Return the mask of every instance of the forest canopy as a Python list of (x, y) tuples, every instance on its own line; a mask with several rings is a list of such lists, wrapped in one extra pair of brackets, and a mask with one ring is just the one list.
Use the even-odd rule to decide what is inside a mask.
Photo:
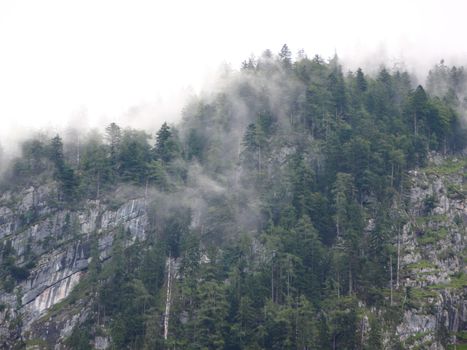
[[(57, 134), (50, 138), (33, 137), (22, 144), (20, 157), (13, 160), (2, 181), (2, 189), (36, 186), (52, 181), (57, 184), (55, 207), (77, 208), (94, 199), (112, 205), (113, 191), (123, 186), (135, 188), (151, 203), (155, 213), (148, 242), (138, 242), (127, 248), (124, 231), (113, 242), (113, 255), (105, 266), (90, 265), (88, 275), (98, 311), (84, 327), (75, 331), (68, 342), (77, 348), (101, 320), (100, 311), (109, 317), (112, 341), (116, 348), (153, 348), (161, 346), (189, 349), (353, 349), (360, 348), (358, 301), (375, 308), (385, 308), (383, 320), (372, 318), (372, 333), (364, 349), (380, 349), (382, 322), (395, 326), (400, 315), (388, 297), (388, 289), (393, 287), (397, 266), (393, 243), (404, 222), (404, 195), (408, 187), (408, 171), (426, 165), (431, 154), (453, 155), (462, 152), (467, 145), (465, 122), (467, 102), (467, 78), (462, 67), (448, 67), (442, 62), (429, 71), (426, 85), (416, 85), (407, 71), (382, 67), (374, 76), (359, 69), (354, 72), (344, 72), (337, 56), (327, 60), (317, 56), (309, 58), (303, 53), (295, 60), (285, 44), (277, 55), (267, 49), (260, 57), (245, 60), (239, 69), (222, 78), (222, 82), (210, 96), (195, 98), (185, 107), (182, 120), (176, 125), (162, 124), (159, 130), (137, 130), (112, 123), (103, 130), (86, 132), (77, 142)], [(178, 260), (179, 270), (169, 339), (162, 338), (163, 292), (165, 260), (169, 257)], [(9, 247), (2, 247), (2, 279), (21, 280), (27, 272), (18, 270)], [(401, 346), (395, 338), (391, 345), (395, 350)], [(34, 221), (34, 214), (24, 220)]]

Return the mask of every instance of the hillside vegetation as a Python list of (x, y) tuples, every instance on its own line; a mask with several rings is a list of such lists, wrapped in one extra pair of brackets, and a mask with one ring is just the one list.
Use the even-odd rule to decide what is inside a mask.
[[(83, 349), (97, 347), (96, 338), (116, 349), (405, 349), (418, 345), (444, 347), (465, 342), (465, 318), (452, 327), (435, 325), (436, 331), (418, 334), (400, 328), (415, 311), (425, 310), (444, 290), (461, 297), (466, 286), (465, 255), (465, 179), (467, 134), (462, 122), (467, 104), (467, 78), (462, 67), (435, 66), (429, 73), (426, 86), (416, 85), (407, 72), (382, 67), (374, 77), (361, 71), (343, 72), (337, 57), (327, 60), (302, 54), (295, 61), (285, 44), (277, 56), (266, 50), (260, 58), (245, 61), (239, 71), (226, 72), (210, 95), (193, 98), (183, 111), (183, 120), (175, 126), (164, 123), (158, 131), (123, 128), (113, 122), (103, 130), (81, 133), (79, 137), (33, 137), (22, 144), (22, 155), (14, 160), (3, 178), (0, 208), (0, 225), (11, 215), (17, 228), (0, 237), (0, 287), (4, 296), (0, 313), (14, 309), (7, 296), (17, 295), (18, 305), (9, 315), (10, 337), (17, 347), (46, 348), (59, 341), (64, 348)], [(77, 285), (53, 306), (49, 305), (25, 327), (26, 310), (21, 303), (27, 279), (41, 269), (42, 255), (61, 250), (80, 241), (84, 264)], [(130, 200), (137, 200), (129, 212), (138, 204), (148, 216), (140, 233), (131, 226), (111, 225), (103, 209), (120, 213)], [(62, 225), (56, 237), (38, 240), (27, 230), (60, 211)], [(40, 327), (62, 316), (80, 315), (64, 336), (41, 337)], [(42, 207), (22, 210), (16, 194), (29, 188), (48, 192)], [(428, 255), (438, 242), (454, 242), (455, 246), (440, 259)], [(85, 231), (85, 215), (94, 216), (95, 228)], [(458, 269), (449, 275), (439, 274), (444, 265)], [(434, 282), (419, 282), (423, 275), (437, 276)], [(24, 233), (21, 244), (13, 238)]]

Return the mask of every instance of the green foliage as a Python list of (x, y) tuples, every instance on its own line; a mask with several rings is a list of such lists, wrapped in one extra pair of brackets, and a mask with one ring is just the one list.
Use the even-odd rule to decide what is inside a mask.
[[(83, 146), (82, 158), (80, 166), (82, 173), (81, 190), (89, 197), (94, 198), (98, 198), (103, 191), (109, 188), (108, 184), (113, 181), (114, 174), (112, 167), (112, 160), (116, 156), (112, 154), (115, 150), (111, 151), (110, 159), (108, 157), (106, 144), (104, 145), (101, 135), (97, 133), (93, 133), (88, 136), (87, 142)], [(117, 148), (116, 144), (110, 147)]]
[(150, 148), (148, 143), (149, 135), (142, 131), (138, 131), (130, 129), (126, 129), (123, 133), (120, 146), (119, 159), (119, 173), (123, 180), (132, 182), (141, 185), (145, 183), (147, 176), (147, 167), (151, 158), (150, 153)]
[(291, 57), (292, 55), (286, 43), (282, 47), (280, 52), (278, 56), (279, 56), (279, 60), (280, 60), (284, 68), (289, 69), (291, 68), (291, 64), (292, 62)]
[(34, 262), (31, 259), (31, 263), (25, 264), (21, 266), (17, 264), (17, 255), (16, 251), (12, 245), (11, 239), (4, 242), (0, 242), (0, 287), (4, 290), (9, 293), (13, 292), (15, 285), (19, 282), (23, 281), (28, 278), (30, 273), (30, 269), (34, 266)]
[(169, 216), (165, 219), (161, 229), (161, 239), (165, 242), (167, 249), (167, 255), (176, 258), (180, 255), (181, 243), (186, 235), (188, 235), (189, 231), (189, 226), (191, 222), (191, 212), (190, 208), (182, 207), (173, 208)]
[(448, 285), (449, 288), (459, 289), (466, 288), (467, 286), (467, 274), (461, 272), (457, 274), (452, 276), (451, 279), (450, 283)]
[(194, 128), (190, 128), (187, 139), (187, 159), (190, 160), (196, 159), (202, 162), (206, 147), (206, 141), (201, 132), (203, 132)]
[(89, 324), (88, 325), (83, 327), (84, 326), (76, 327), (74, 328), (72, 334), (67, 339), (65, 343), (66, 345), (72, 349), (81, 350), (89, 350), (93, 349), (93, 348), (90, 343), (90, 339)]
[(112, 175), (115, 176), (120, 166), (119, 159), (119, 155), (121, 151), (120, 146), (121, 148), (121, 140), (122, 136), (121, 129), (116, 123), (112, 123), (106, 127), (106, 138), (108, 145), (108, 158), (110, 162), (111, 166)]
[[(426, 164), (429, 152), (454, 153), (465, 147), (465, 131), (460, 127), (458, 98), (464, 94), (464, 71), (438, 65), (430, 74), (427, 87), (414, 87), (407, 72), (382, 69), (374, 76), (359, 70), (344, 75), (337, 56), (327, 62), (318, 56), (310, 59), (303, 54), (295, 62), (286, 44), (277, 56), (267, 50), (262, 56), (245, 61), (239, 73), (227, 78), (216, 95), (195, 100), (184, 109), (184, 119), (177, 128), (164, 123), (156, 133), (153, 147), (147, 132), (121, 128), (113, 122), (105, 130), (105, 137), (94, 131), (84, 138), (80, 163), (68, 158), (59, 134), (47, 143), (37, 138), (24, 143), (10, 175), (13, 184), (34, 186), (52, 175), (58, 185), (57, 208), (66, 203), (78, 205), (80, 200), (102, 199), (115, 208), (121, 199), (110, 195), (119, 184), (132, 184), (154, 207), (144, 242), (132, 241), (122, 226), (118, 228), (112, 245), (111, 258), (103, 262), (99, 259), (98, 232), (91, 234), (88, 274), (67, 300), (68, 304), (87, 297), (93, 310), (89, 323), (74, 330), (66, 345), (72, 348), (89, 349), (92, 336), (102, 325), (111, 336), (113, 348), (154, 349), (382, 349), (384, 332), (400, 322), (403, 310), (419, 307), (437, 295), (436, 288), (465, 288), (465, 275), (454, 275), (448, 285), (394, 291), (389, 289), (396, 262), (393, 244), (406, 219), (404, 198), (408, 185), (407, 171)], [(3, 290), (10, 292), (27, 277), (36, 260), (31, 249), (19, 260), (9, 239), (2, 243), (0, 279)], [(448, 228), (438, 224), (448, 218), (431, 215), (438, 202), (434, 195), (423, 201), (425, 217), (416, 218), (419, 245), (434, 244), (448, 235)], [(463, 171), (466, 161), (452, 157), (448, 162), (427, 168), (427, 175), (448, 176)], [(177, 275), (171, 280), (170, 315), (164, 315), (168, 287), (167, 258), (176, 259)], [(374, 308), (380, 316), (371, 315), (368, 339), (361, 333), (362, 305)], [(63, 234), (70, 237), (79, 233), (76, 214), (66, 216)], [(34, 208), (17, 215), (23, 227), (37, 221), (39, 211)], [(447, 196), (461, 200), (466, 196), (461, 185), (449, 185)], [(436, 267), (424, 260), (407, 267), (407, 273)], [(165, 317), (170, 316), (169, 339), (162, 337)], [(390, 339), (388, 346), (402, 348), (400, 340)], [(43, 241), (44, 249), (51, 246), (50, 237)], [(388, 305), (390, 292), (397, 306)], [(438, 225), (425, 229), (429, 221)], [(454, 223), (461, 225), (460, 216)]]
[(159, 130), (156, 135), (156, 143), (154, 147), (154, 158), (164, 163), (168, 163), (177, 157), (180, 153), (180, 149), (176, 135), (168, 125), (164, 123)]
[(54, 177), (60, 184), (61, 193), (65, 201), (70, 202), (74, 199), (75, 201), (78, 194), (79, 179), (76, 175), (74, 170), (66, 163), (63, 152), (63, 145), (61, 137), (57, 135), (51, 139), (49, 146), (49, 159), (53, 162), (55, 166), (55, 170)]
[(332, 347), (336, 349), (355, 349), (357, 346), (357, 331), (358, 323), (356, 299), (349, 297), (334, 300), (330, 300), (327, 306), (328, 311), (327, 318), (328, 316), (327, 322), (330, 329), (330, 335)]
[(375, 350), (379, 350), (383, 349), (383, 342), (381, 326), (381, 321), (377, 317), (373, 317), (370, 321), (370, 329), (368, 342), (367, 349)]
[(414, 263), (407, 265), (407, 268), (410, 269), (431, 269), (436, 267), (432, 262), (425, 260), (421, 260), (416, 263)]
[(426, 170), (427, 174), (434, 174), (440, 176), (444, 176), (452, 174), (457, 173), (467, 166), (467, 160), (465, 159), (450, 158), (446, 161), (444, 161), (441, 165), (435, 166), (430, 165)]
[(98, 312), (113, 317), (110, 326), (110, 331), (113, 345), (117, 348), (124, 348), (130, 344), (141, 348), (152, 341), (146, 337), (147, 323), (154, 315), (158, 306), (158, 294), (162, 287), (164, 280), (164, 274), (165, 256), (163, 247), (152, 244), (144, 248), (141, 243), (137, 242), (125, 250), (125, 232), (121, 226), (112, 246), (112, 259), (104, 268), (92, 267), (90, 281), (94, 285), (99, 285)]
[(437, 230), (429, 229), (423, 230), (425, 231), (420, 231), (420, 232), (417, 238), (418, 243), (422, 245), (435, 244), (440, 241), (446, 238), (448, 232), (446, 228), (442, 227)]

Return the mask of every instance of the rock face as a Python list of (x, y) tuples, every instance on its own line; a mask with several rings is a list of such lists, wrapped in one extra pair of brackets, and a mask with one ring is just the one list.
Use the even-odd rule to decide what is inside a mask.
[[(91, 245), (93, 240), (97, 242), (99, 257), (103, 261), (111, 256), (113, 239), (118, 231), (123, 229), (127, 234), (129, 244), (138, 239), (145, 240), (148, 223), (147, 207), (143, 198), (129, 199), (112, 208), (98, 201), (87, 201), (80, 210), (55, 209), (50, 203), (54, 192), (54, 186), (43, 186), (37, 189), (28, 189), (18, 194), (4, 193), (0, 199), (0, 239), (10, 242), (17, 256), (16, 264), (20, 266), (26, 263), (29, 256), (37, 257), (37, 262), (30, 271), (28, 277), (19, 283), (10, 293), (0, 291), (0, 348), (8, 348), (21, 339), (27, 343), (31, 339), (38, 339), (42, 342), (60, 348), (61, 341), (71, 334), (72, 328), (83, 321), (87, 312), (85, 302), (77, 301), (83, 307), (76, 315), (58, 315), (46, 322), (42, 322), (43, 317), (58, 303), (66, 298), (77, 285), (86, 273), (91, 257)], [(104, 338), (96, 340), (96, 347), (103, 348), (109, 341)]]
[[(86, 274), (91, 258), (93, 247), (97, 247), (97, 255), (102, 262), (112, 255), (112, 243), (119, 230), (125, 230), (126, 244), (145, 239), (149, 228), (148, 207), (144, 198), (127, 198), (114, 205), (90, 199), (77, 209), (56, 208), (55, 199), (56, 188), (49, 184), (15, 193), (6, 192), (0, 196), (0, 239), (1, 243), (10, 242), (16, 256), (16, 266), (25, 266), (34, 261), (27, 277), (22, 279), (9, 291), (0, 291), (0, 348), (11, 348), (14, 344), (25, 343), (28, 348), (41, 348), (61, 349), (66, 348), (64, 340), (71, 335), (73, 328), (83, 324), (92, 312), (90, 298), (79, 296), (65, 306), (61, 304), (81, 282)], [(394, 299), (403, 309), (400, 322), (393, 332), (405, 349), (447, 349), (447, 345), (457, 343), (456, 335), (467, 328), (466, 241), (467, 210), (464, 168), (456, 167), (454, 162), (451, 168), (444, 165), (410, 173), (411, 189), (406, 199), (405, 225), (401, 228), (398, 242), (393, 243), (400, 252), (397, 285), (394, 289)], [(110, 339), (104, 334), (98, 334), (91, 342), (97, 350), (110, 347)], [(366, 230), (371, 231), (375, 225), (371, 220)]]
[(466, 235), (467, 209), (464, 168), (456, 166), (455, 160), (444, 166), (434, 166), (422, 172), (416, 171), (411, 172), (412, 186), (409, 198), (408, 223), (403, 227), (401, 239), (401, 292), (405, 301), (403, 319), (397, 328), (398, 335), (408, 349), (422, 348), (427, 349), (445, 349), (448, 344), (455, 344), (458, 340), (456, 336), (467, 327), (467, 290), (465, 245)]
[(55, 251), (47, 256), (47, 261), (32, 272), (29, 278), (20, 285), (22, 293), (21, 303), (21, 307), (25, 309), (27, 316), (34, 320), (53, 305), (65, 298), (79, 281), (88, 264), (89, 250), (89, 246), (88, 242), (78, 242), (68, 247), (64, 247), (62, 251)]

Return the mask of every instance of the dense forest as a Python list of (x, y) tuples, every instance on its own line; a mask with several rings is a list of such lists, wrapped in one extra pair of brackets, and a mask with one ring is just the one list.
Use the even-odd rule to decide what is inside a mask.
[[(398, 238), (407, 220), (408, 171), (426, 166), (431, 155), (459, 155), (467, 145), (467, 132), (463, 124), (467, 105), (467, 77), (462, 67), (448, 67), (442, 62), (429, 70), (425, 85), (416, 85), (408, 72), (381, 66), (376, 74), (344, 71), (337, 57), (327, 60), (317, 56), (309, 58), (302, 52), (294, 59), (286, 44), (277, 55), (268, 50), (258, 58), (245, 60), (238, 71), (225, 72), (212, 93), (192, 98), (183, 111), (183, 119), (175, 125), (163, 124), (159, 130), (137, 130), (112, 123), (103, 130), (81, 131), (73, 137), (35, 135), (21, 145), (21, 156), (13, 160), (2, 178), (1, 191), (17, 189), (53, 182), (57, 185), (52, 207), (75, 209), (96, 201), (118, 206), (118, 193), (123, 192), (146, 198), (150, 212), (150, 229), (144, 240), (132, 241), (122, 227), (112, 243), (112, 257), (99, 260), (96, 235), (90, 254), (92, 258), (84, 278), (67, 299), (86, 297), (92, 301), (93, 312), (69, 337), (66, 344), (73, 349), (89, 349), (91, 334), (108, 332), (114, 349), (383, 349), (383, 333), (392, 334), (404, 311), (414, 303), (409, 289), (400, 288)], [(19, 263), (7, 238), (1, 242), (0, 288), (11, 291), (38, 262), (33, 252)], [(384, 348), (404, 349), (400, 339), (391, 335)], [(367, 318), (370, 331), (364, 334), (362, 308), (372, 311)], [(425, 208), (428, 213), (435, 205), (436, 198), (425, 198)], [(33, 224), (38, 213), (31, 211), (22, 221)]]

